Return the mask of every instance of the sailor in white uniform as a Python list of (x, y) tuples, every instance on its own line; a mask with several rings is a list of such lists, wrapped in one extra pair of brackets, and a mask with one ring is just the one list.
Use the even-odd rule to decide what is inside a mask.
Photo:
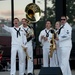
[(26, 38), (26, 34), (25, 36), (24, 34), (20, 27), (19, 26), (19, 19), (18, 18), (14, 18), (14, 27), (9, 27), (5, 25), (1, 24), (3, 25), (1, 25), (3, 29), (11, 33), (11, 70), (10, 75), (16, 75), (16, 55), (18, 51), (19, 63), (19, 75), (24, 75), (23, 68), (23, 67), (25, 63), (24, 62), (26, 61), (23, 60), (24, 56), (24, 51), (22, 47), (22, 46), (26, 47), (28, 46), (25, 46), (26, 41), (27, 42)]
[(34, 33), (33, 29), (28, 26), (27, 19), (23, 18), (22, 21), (22, 25), (19, 26), (23, 29), (24, 34), (25, 32), (27, 36), (27, 47), (28, 45), (27, 52), (28, 54), (31, 59), (30, 58), (27, 62), (27, 74), (29, 75), (33, 75), (33, 52), (32, 39), (34, 37)]
[(59, 41), (60, 53), (60, 60), (59, 65), (62, 71), (63, 75), (72, 75), (71, 72), (69, 64), (69, 60), (70, 54), (72, 47), (72, 39), (71, 41), (72, 28), (67, 22), (67, 20), (65, 16), (61, 16), (61, 24), (62, 24), (58, 32), (58, 36), (57, 40)]
[[(59, 63), (61, 59), (60, 58), (60, 50), (59, 45), (59, 41), (56, 40), (56, 48), (55, 52), (56, 58), (56, 64), (55, 62), (57, 68), (58, 66), (59, 68)], [(61, 25), (60, 21), (57, 21), (55, 24), (55, 29), (56, 37), (58, 37), (58, 31)]]
[[(52, 35), (51, 30), (52, 30), (51, 26), (51, 22), (49, 21), (50, 20), (46, 21), (46, 28), (40, 32), (39, 37), (39, 42), (43, 43), (42, 44), (43, 52), (43, 67), (49, 67), (47, 66), (54, 67), (53, 65), (55, 62), (54, 63), (54, 58), (52, 57), (51, 59), (49, 55), (50, 49), (51, 42), (50, 44), (50, 42), (52, 38)], [(50, 65), (49, 63), (50, 61)], [(49, 61), (48, 62), (48, 60), (49, 60)]]

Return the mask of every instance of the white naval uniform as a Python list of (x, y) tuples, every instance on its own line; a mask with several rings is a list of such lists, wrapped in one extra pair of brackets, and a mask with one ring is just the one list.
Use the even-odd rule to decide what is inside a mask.
[[(55, 40), (56, 42), (56, 47), (55, 54), (56, 58), (55, 56), (56, 60), (56, 64), (55, 62), (56, 67), (59, 67), (60, 55), (60, 50), (59, 45), (59, 41)], [(57, 35), (58, 30), (55, 30), (56, 36), (57, 37), (58, 37), (58, 33)]]
[[(27, 61), (27, 73), (32, 73), (33, 75), (33, 50), (32, 41), (31, 39), (28, 43), (27, 41), (27, 48), (28, 46), (27, 50), (29, 57), (30, 57), (32, 58)], [(30, 29), (27, 25), (26, 29), (25, 27), (22, 26), (24, 25), (19, 26), (22, 28), (25, 34), (26, 32), (25, 33), (24, 28), (28, 33), (30, 30)]]
[(59, 45), (60, 51), (59, 49), (60, 53), (60, 58), (59, 65), (62, 71), (63, 75), (72, 75), (71, 72), (69, 64), (69, 59), (72, 46), (72, 42), (71, 38), (72, 30), (71, 26), (66, 22), (64, 26), (62, 28), (59, 35), (58, 34), (59, 40)]
[[(19, 75), (24, 75), (23, 68), (23, 67), (25, 63), (24, 64), (25, 61), (23, 59), (25, 54), (24, 53), (24, 49), (23, 51), (22, 45), (25, 46), (24, 44), (27, 42), (26, 37), (23, 33), (22, 29), (21, 31), (20, 29), (20, 36), (19, 34), (17, 38), (17, 31), (13, 28), (16, 28), (18, 30), (20, 28), (13, 27), (9, 27), (5, 25), (4, 26), (3, 28), (2, 26), (3, 29), (11, 33), (11, 40), (12, 38), (11, 43), (11, 70), (10, 75), (15, 75), (16, 73), (16, 55), (18, 51), (19, 63)], [(27, 46), (26, 45), (26, 47), (27, 47)]]
[[(49, 58), (50, 45), (50, 41), (52, 38), (52, 33), (48, 30), (46, 28), (40, 32), (39, 38), (39, 42), (43, 43), (42, 44), (43, 52), (43, 67), (49, 67), (47, 66), (54, 67), (55, 67), (54, 63), (55, 65), (55, 60), (53, 59), (55, 59), (53, 54), (53, 57), (51, 58)], [(42, 38), (41, 40), (41, 36), (47, 37), (46, 36), (46, 32), (45, 32), (46, 30), (48, 34), (49, 31), (49, 36), (47, 41), (44, 41)], [(50, 61), (48, 61), (49, 59), (50, 59)], [(50, 66), (49, 63), (49, 62), (50, 62)]]

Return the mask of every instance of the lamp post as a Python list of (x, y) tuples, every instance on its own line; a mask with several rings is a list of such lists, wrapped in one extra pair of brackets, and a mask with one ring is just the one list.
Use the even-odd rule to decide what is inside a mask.
[[(36, 23), (33, 23), (34, 34), (35, 36), (33, 44), (35, 46), (33, 47), (35, 51), (36, 45)], [(35, 0), (33, 0), (33, 3), (35, 3)]]
[(44, 21), (46, 21), (47, 15), (47, 9), (46, 11), (47, 7), (47, 0), (43, 1), (45, 2), (45, 11), (44, 9), (45, 13), (44, 11), (45, 16)]
[[(56, 0), (55, 4), (56, 8), (55, 7), (56, 11), (55, 9), (56, 17), (56, 21), (60, 21), (60, 17), (63, 15), (67, 16), (66, 15), (66, 0)], [(59, 6), (59, 4), (60, 4), (60, 5)], [(60, 13), (59, 14), (59, 12), (60, 12)]]
[(11, 23), (13, 27), (13, 23), (14, 15), (14, 0), (11, 0)]
[(33, 3), (35, 3), (35, 0), (33, 0)]

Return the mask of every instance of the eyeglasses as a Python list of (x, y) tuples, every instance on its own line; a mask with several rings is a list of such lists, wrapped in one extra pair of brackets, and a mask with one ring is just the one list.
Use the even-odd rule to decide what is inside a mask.
[(60, 19), (63, 20), (67, 20), (65, 19)]

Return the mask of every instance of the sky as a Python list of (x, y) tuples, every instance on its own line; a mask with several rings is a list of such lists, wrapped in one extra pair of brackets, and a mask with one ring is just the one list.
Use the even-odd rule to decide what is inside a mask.
[[(20, 18), (20, 19), (24, 17), (25, 17), (25, 7), (30, 3), (32, 3), (32, 0), (14, 0), (14, 8), (15, 12), (14, 10), (14, 16)], [(11, 0), (2, 0), (4, 1), (0, 1), (0, 18), (10, 19), (11, 17)], [(45, 5), (44, 0), (36, 0), (36, 4), (40, 7), (40, 9), (44, 10), (44, 3)], [(50, 7), (52, 6), (51, 1), (50, 4), (49, 2), (47, 6), (51, 6)]]

